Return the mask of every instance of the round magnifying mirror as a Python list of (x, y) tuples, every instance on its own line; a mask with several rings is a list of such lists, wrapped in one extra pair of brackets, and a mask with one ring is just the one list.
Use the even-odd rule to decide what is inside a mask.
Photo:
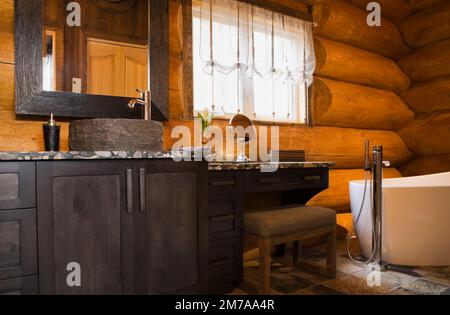
[(241, 114), (237, 114), (229, 121), (229, 126), (233, 128), (234, 136), (237, 141), (238, 145), (238, 154), (236, 162), (248, 162), (250, 161), (246, 154), (246, 146), (249, 142), (255, 138), (254, 126), (252, 121), (246, 116)]

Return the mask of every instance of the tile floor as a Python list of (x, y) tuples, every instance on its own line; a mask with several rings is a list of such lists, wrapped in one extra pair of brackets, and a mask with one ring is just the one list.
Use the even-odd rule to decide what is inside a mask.
[[(346, 242), (341, 240), (338, 244), (337, 261), (338, 274), (336, 279), (331, 279), (292, 268), (288, 262), (289, 256), (281, 261), (275, 260), (272, 265), (272, 294), (277, 295), (450, 295), (450, 267), (402, 268), (402, 272), (390, 270), (381, 273), (381, 285), (370, 287), (366, 281), (371, 272), (368, 268), (356, 265), (346, 256)], [(244, 283), (232, 293), (236, 295), (257, 294), (258, 282), (258, 260), (244, 263)], [(324, 263), (326, 255), (323, 245), (315, 248), (304, 249), (302, 259), (311, 263)], [(358, 248), (352, 248), (352, 252), (358, 253)]]

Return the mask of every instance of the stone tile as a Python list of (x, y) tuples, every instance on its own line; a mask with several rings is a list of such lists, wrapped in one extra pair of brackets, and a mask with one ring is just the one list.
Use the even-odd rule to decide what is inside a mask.
[(337, 256), (337, 270), (344, 273), (349, 274), (353, 274), (353, 273), (361, 271), (365, 269), (365, 267), (357, 265), (357, 264), (351, 261), (348, 257), (344, 256)]
[(448, 291), (448, 287), (428, 280), (423, 279), (419, 279), (404, 288), (412, 291), (416, 294), (423, 295), (438, 295), (443, 294), (447, 289)]
[(432, 273), (425, 275), (425, 277), (424, 278), (433, 282), (444, 285), (450, 287), (450, 273), (436, 272), (432, 272)]
[(445, 267), (441, 269), (440, 268), (440, 272), (446, 274), (450, 274), (450, 266), (446, 266), (448, 267)]
[(314, 285), (315, 283), (306, 279), (302, 278), (298, 278), (293, 276), (289, 274), (280, 274), (271, 276), (271, 287), (276, 290), (283, 293), (288, 294)]
[(386, 292), (385, 295), (417, 295), (416, 293), (407, 289), (401, 288), (396, 288), (396, 289)]
[(372, 287), (368, 286), (366, 281), (358, 277), (351, 275), (344, 275), (332, 280), (323, 283), (324, 286), (334, 289), (336, 291), (344, 293), (351, 295), (378, 295), (383, 294), (393, 289), (393, 287), (383, 284), (379, 286)]
[[(258, 289), (258, 283), (246, 281), (244, 280), (243, 282), (238, 289), (246, 294), (251, 295), (257, 295), (259, 294)], [(271, 295), (284, 295), (283, 293), (277, 290), (272, 287), (271, 290)]]
[[(294, 270), (293, 269), (292, 274), (293, 276), (299, 279), (305, 279), (315, 284), (320, 284), (322, 283), (330, 280), (330, 278), (315, 273), (304, 271), (298, 268)], [(345, 275), (344, 274), (344, 273), (337, 271), (337, 276)]]
[(424, 276), (431, 273), (436, 272), (437, 272), (441, 271), (442, 267), (418, 267), (414, 269), (413, 270), (413, 271)]
[(334, 289), (320, 284), (315, 286), (311, 287), (292, 293), (291, 295), (346, 295), (345, 293), (337, 291)]
[(248, 295), (248, 293), (238, 288), (236, 289), (232, 292), (227, 295), (234, 296), (239, 296)]
[[(389, 286), (393, 288), (400, 287), (406, 287), (420, 278), (406, 274), (392, 271), (385, 271), (380, 273), (381, 279), (381, 283), (385, 285)], [(353, 275), (366, 281), (372, 270), (366, 268), (364, 270), (354, 273)]]

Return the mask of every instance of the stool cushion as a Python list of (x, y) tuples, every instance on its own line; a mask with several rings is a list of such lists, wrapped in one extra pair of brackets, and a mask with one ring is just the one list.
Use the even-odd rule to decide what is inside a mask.
[(244, 216), (244, 232), (256, 236), (269, 238), (268, 237), (287, 235), (293, 233), (314, 229), (328, 226), (336, 224), (336, 213), (334, 210), (320, 207), (290, 206), (289, 207), (279, 208), (247, 213)]

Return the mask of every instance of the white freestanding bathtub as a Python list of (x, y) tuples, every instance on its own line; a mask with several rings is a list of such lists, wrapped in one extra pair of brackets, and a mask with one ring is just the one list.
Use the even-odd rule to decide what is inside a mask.
[[(408, 266), (450, 266), (450, 172), (424, 176), (389, 179), (383, 179), (382, 250), (382, 260), (389, 264)], [(370, 256), (372, 248), (371, 198), (370, 185), (366, 193), (366, 201), (359, 222), (355, 227), (362, 253), (366, 257)], [(364, 181), (352, 181), (350, 185), (350, 197), (354, 225), (359, 212), (364, 192)]]

